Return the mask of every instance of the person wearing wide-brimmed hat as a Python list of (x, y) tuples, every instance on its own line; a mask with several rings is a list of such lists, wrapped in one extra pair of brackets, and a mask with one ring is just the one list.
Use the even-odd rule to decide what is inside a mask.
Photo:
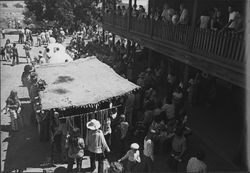
[(105, 155), (104, 157), (104, 153), (105, 151), (110, 152), (110, 150), (107, 144), (103, 134), (102, 130), (100, 130), (101, 125), (99, 121), (95, 119), (93, 119), (87, 123), (87, 129), (88, 129), (86, 137), (86, 142), (87, 150), (89, 151), (90, 155), (91, 172), (92, 171), (94, 171), (96, 167), (95, 162), (97, 159), (98, 163), (98, 173), (102, 173), (103, 171), (104, 162), (103, 162)]
[(128, 159), (127, 166), (127, 172), (130, 172), (128, 173), (135, 171), (135, 168), (137, 164), (141, 162), (140, 154), (139, 149), (139, 145), (136, 143), (132, 143), (130, 147), (130, 149), (126, 154), (125, 156), (118, 160), (118, 162), (120, 162), (126, 159)]

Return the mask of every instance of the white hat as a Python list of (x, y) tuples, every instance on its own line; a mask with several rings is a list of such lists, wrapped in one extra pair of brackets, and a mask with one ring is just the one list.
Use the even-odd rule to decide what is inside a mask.
[(54, 116), (56, 119), (59, 118), (59, 113), (55, 111), (54, 114)]
[(139, 149), (139, 145), (136, 143), (132, 143), (130, 147), (132, 149), (138, 150)]
[(100, 122), (98, 120), (94, 119), (90, 120), (92, 121), (87, 122), (87, 125), (86, 125), (88, 129), (92, 130), (96, 130), (100, 128), (101, 126)]

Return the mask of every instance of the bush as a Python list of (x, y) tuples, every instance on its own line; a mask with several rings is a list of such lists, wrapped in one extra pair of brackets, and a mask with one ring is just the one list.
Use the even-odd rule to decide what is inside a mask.
[(14, 4), (14, 7), (19, 8), (23, 8), (25, 6), (21, 5), (23, 4), (18, 3)]
[(7, 8), (9, 6), (5, 3), (4, 3), (1, 5), (5, 8)]

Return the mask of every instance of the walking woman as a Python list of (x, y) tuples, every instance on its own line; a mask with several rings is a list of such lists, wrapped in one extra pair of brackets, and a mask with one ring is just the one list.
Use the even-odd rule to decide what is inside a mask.
[(20, 115), (21, 107), (21, 103), (17, 95), (17, 92), (13, 90), (12, 90), (10, 94), (10, 95), (6, 101), (6, 110), (10, 113), (11, 121), (11, 129), (14, 131), (18, 131), (20, 127), (24, 126), (23, 125), (23, 121), (21, 116)]
[(84, 139), (80, 137), (80, 129), (78, 128), (74, 128), (71, 135), (69, 137), (66, 143), (66, 147), (68, 148), (68, 165), (67, 170), (68, 172), (72, 172), (72, 169), (75, 161), (76, 159), (77, 167), (77, 171), (80, 172), (81, 170), (82, 165), (82, 161), (84, 154), (84, 150), (85, 146)]

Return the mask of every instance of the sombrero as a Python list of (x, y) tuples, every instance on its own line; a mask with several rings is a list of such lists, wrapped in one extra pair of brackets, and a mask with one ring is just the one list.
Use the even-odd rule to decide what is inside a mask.
[(86, 126), (87, 126), (88, 129), (92, 130), (96, 130), (100, 128), (101, 126), (100, 122), (98, 120), (94, 119), (90, 120), (92, 121), (87, 122)]

